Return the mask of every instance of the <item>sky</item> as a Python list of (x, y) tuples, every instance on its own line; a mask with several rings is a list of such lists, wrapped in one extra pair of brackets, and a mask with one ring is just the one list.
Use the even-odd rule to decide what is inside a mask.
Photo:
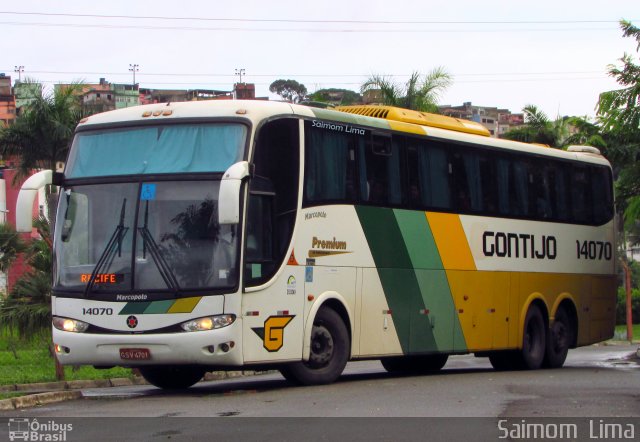
[(137, 65), (136, 80), (141, 87), (169, 89), (206, 89), (231, 90), (240, 77), (235, 73), (243, 69), (242, 82), (255, 83), (257, 95), (277, 99), (267, 88), (275, 79), (293, 79), (305, 85), (310, 92), (331, 87), (355, 90), (371, 75), (388, 75), (401, 84), (415, 71), (425, 74), (439, 65), (454, 76), (453, 84), (440, 96), (440, 104), (460, 105), (464, 102), (520, 112), (525, 105), (535, 104), (550, 117), (569, 115), (594, 117), (599, 93), (619, 87), (607, 74), (607, 65), (616, 64), (626, 51), (638, 60), (634, 39), (623, 38), (618, 22), (623, 17), (640, 27), (640, 8), (637, 0), (538, 0), (534, 2), (494, 1), (366, 0), (324, 0), (316, 3), (297, 0), (179, 0), (114, 0), (97, 2), (90, 0), (19, 0), (0, 4), (0, 31), (4, 38), (0, 50), (0, 71), (17, 78), (16, 67), (24, 66), (20, 75), (51, 84), (78, 81), (96, 84), (101, 77), (112, 83), (133, 83), (131, 65)]

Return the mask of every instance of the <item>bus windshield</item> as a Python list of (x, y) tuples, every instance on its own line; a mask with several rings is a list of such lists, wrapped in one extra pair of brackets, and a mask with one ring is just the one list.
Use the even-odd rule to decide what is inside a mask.
[(177, 293), (181, 290), (231, 288), (237, 284), (237, 227), (218, 224), (217, 201), (220, 181), (214, 180), (169, 181), (97, 184), (70, 186), (63, 189), (59, 204), (55, 243), (55, 261), (57, 268), (53, 290), (81, 291), (86, 295), (94, 292), (167, 291)]
[(69, 179), (104, 176), (148, 174), (212, 172), (223, 172), (229, 167), (243, 158), (247, 127), (241, 124), (215, 123), (217, 124), (190, 124), (147, 126), (143, 127), (97, 130), (78, 133), (75, 137), (65, 171), (65, 177)]

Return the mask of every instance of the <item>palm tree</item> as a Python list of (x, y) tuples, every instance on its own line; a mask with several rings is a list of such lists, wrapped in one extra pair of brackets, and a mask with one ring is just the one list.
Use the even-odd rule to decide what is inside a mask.
[(34, 225), (42, 238), (33, 240), (27, 245), (22, 244), (19, 248), (25, 252), (27, 264), (32, 268), (21, 276), (14, 286), (9, 294), (0, 304), (0, 323), (13, 335), (27, 341), (37, 338), (48, 338), (50, 354), (54, 357), (56, 372), (56, 377), (59, 381), (64, 379), (64, 370), (57, 359), (50, 337), (51, 319), (51, 287), (52, 271), (51, 236), (50, 225), (46, 218), (42, 217), (33, 221)]
[(49, 331), (51, 324), (51, 254), (50, 231), (48, 221), (44, 218), (34, 219), (34, 224), (43, 239), (33, 239), (27, 246), (23, 244), (17, 248), (25, 251), (27, 264), (32, 268), (21, 276), (4, 301), (0, 306), (0, 323), (7, 326), (10, 332), (14, 332), (22, 338), (27, 339), (44, 335)]
[(0, 224), (0, 272), (7, 272), (20, 253), (22, 253), (26, 250), (26, 246), (20, 236), (11, 225), (7, 223)]
[[(18, 161), (18, 179), (28, 177), (34, 169), (48, 169), (55, 170), (57, 162), (65, 160), (75, 128), (83, 115), (78, 95), (81, 90), (81, 84), (75, 83), (66, 87), (54, 88), (53, 92), (47, 92), (40, 84), (33, 81), (26, 81), (23, 87), (27, 94), (28, 104), (24, 106), (22, 112), (11, 125), (0, 129), (0, 152), (5, 158), (14, 156)], [(55, 216), (55, 205), (56, 199), (48, 193), (47, 201), (49, 218), (53, 220)]]
[(437, 103), (441, 95), (452, 83), (452, 76), (442, 67), (437, 67), (430, 71), (422, 80), (420, 73), (416, 71), (412, 73), (408, 81), (403, 85), (399, 85), (390, 76), (372, 75), (361, 87), (361, 93), (365, 93), (369, 91), (379, 91), (382, 100), (382, 104), (415, 110), (434, 113), (438, 111)]
[(23, 176), (29, 175), (32, 169), (55, 169), (56, 163), (65, 160), (70, 141), (76, 126), (83, 115), (77, 95), (80, 90), (81, 84), (74, 84), (69, 87), (54, 89), (53, 93), (45, 91), (40, 84), (33, 81), (27, 81), (25, 88), (29, 101), (13, 124), (0, 130), (0, 153), (5, 156), (14, 156), (18, 158), (20, 171)]
[(537, 143), (555, 147), (561, 147), (567, 144), (570, 134), (568, 120), (567, 118), (558, 117), (556, 120), (552, 120), (535, 105), (528, 105), (523, 108), (523, 112), (525, 116), (525, 125), (511, 130), (504, 134), (504, 138), (519, 141), (530, 143)]

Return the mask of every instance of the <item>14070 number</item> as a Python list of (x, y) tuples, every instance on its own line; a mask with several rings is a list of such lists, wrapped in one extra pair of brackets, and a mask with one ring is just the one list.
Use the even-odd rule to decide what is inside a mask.
[(612, 259), (612, 245), (610, 242), (598, 241), (582, 241), (576, 240), (577, 259), (596, 260), (606, 260), (608, 261)]
[(113, 309), (111, 308), (101, 308), (95, 307), (93, 308), (84, 308), (82, 309), (83, 313), (83, 315), (113, 315)]

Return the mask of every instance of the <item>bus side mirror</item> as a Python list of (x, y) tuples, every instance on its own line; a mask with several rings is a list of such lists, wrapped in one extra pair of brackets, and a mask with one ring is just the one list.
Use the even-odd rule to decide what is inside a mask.
[(53, 174), (52, 170), (44, 170), (34, 174), (30, 177), (22, 184), (18, 197), (16, 205), (16, 231), (28, 233), (32, 232), (33, 210), (33, 204), (37, 195), (39, 190), (47, 185), (52, 183), (52, 178)]
[(218, 203), (218, 216), (219, 224), (223, 225), (228, 224), (238, 224), (240, 217), (240, 192), (243, 179), (250, 175), (250, 169), (248, 161), (244, 161), (233, 164), (224, 173), (220, 183)]

